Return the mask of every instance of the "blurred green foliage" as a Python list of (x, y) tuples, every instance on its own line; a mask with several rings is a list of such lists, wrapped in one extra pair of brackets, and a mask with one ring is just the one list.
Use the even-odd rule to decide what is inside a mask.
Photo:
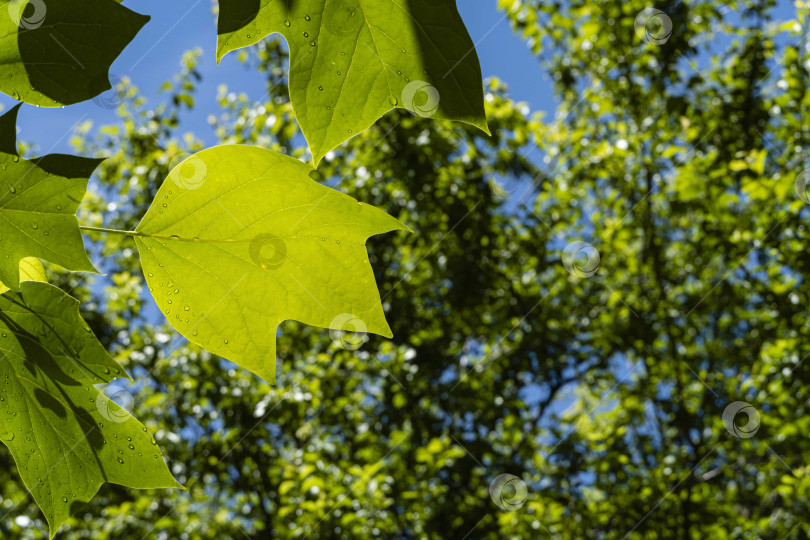
[[(275, 387), (183, 341), (164, 325), (147, 297), (132, 240), (93, 235), (92, 257), (109, 277), (105, 283), (51, 270), (53, 280), (83, 302), (83, 313), (99, 337), (136, 379), (134, 414), (152, 430), (187, 492), (137, 492), (109, 485), (61, 531), (64, 538), (694, 538), (806, 538), (810, 531), (808, 457), (809, 303), (808, 206), (794, 191), (794, 180), (808, 165), (808, 66), (806, 4), (796, 3), (796, 21), (773, 21), (774, 2), (673, 2), (658, 6), (672, 20), (672, 35), (661, 45), (642, 40), (633, 23), (646, 4), (635, 0), (555, 3), (512, 0), (501, 2), (511, 22), (538, 55), (538, 68), (552, 78), (560, 101), (555, 118), (545, 118), (510, 100), (502, 82), (487, 81), (486, 102), (491, 139), (471, 128), (395, 112), (330, 154), (318, 168), (328, 183), (364, 202), (378, 206), (412, 228), (416, 234), (370, 240), (368, 250), (395, 339), (373, 337), (358, 351), (346, 351), (323, 330), (285, 322), (278, 340), (279, 376)], [(179, 125), (180, 111), (195, 108), (196, 54), (190, 52), (161, 105), (147, 103), (132, 84), (121, 85), (120, 124), (84, 127), (73, 139), (82, 155), (108, 155), (79, 220), (88, 225), (133, 229), (176, 159), (203, 147)], [(268, 39), (240, 57), (267, 76), (267, 96), (257, 102), (222, 88), (219, 114), (211, 118), (221, 142), (256, 144), (304, 159), (308, 157), (287, 97), (284, 47)], [(45, 538), (43, 519), (14, 474), (0, 488), (0, 535), (10, 538)], [(564, 248), (571, 241), (589, 242), (600, 252), (601, 266), (592, 277), (574, 277), (561, 262)], [(513, 511), (501, 510), (489, 495), (492, 480), (505, 472), (518, 476), (529, 488), (525, 503)], [(748, 401), (760, 414), (759, 430), (750, 439), (732, 435), (722, 420), (723, 409), (733, 401)]]

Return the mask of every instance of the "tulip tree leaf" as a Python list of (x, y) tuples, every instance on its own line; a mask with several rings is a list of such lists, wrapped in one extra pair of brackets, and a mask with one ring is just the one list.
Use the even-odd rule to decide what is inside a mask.
[[(278, 324), (290, 318), (317, 327), (353, 330), (359, 325), (365, 331), (391, 337), (364, 244), (370, 236), (407, 228), (388, 214), (310, 179), (316, 173), (309, 166), (289, 156), (256, 147), (229, 145), (212, 148), (191, 156), (174, 168), (159, 190), (153, 203), (134, 233), (149, 287), (158, 305), (173, 326), (190, 341), (244, 367), (268, 381), (275, 380), (275, 343)], [(348, 319), (357, 323), (347, 328)]]
[[(38, 259), (32, 257), (29, 257), (21, 259), (19, 267), (19, 278), (20, 282), (25, 281), (35, 281), (46, 282), (47, 278), (44, 267)], [(0, 294), (4, 293), (10, 290), (10, 289), (0, 282)]]
[(89, 177), (102, 160), (63, 155), (50, 155), (32, 160), (23, 159), (17, 155), (15, 125), (19, 105), (0, 118), (0, 281), (12, 290), (19, 290), (20, 260), (26, 257), (37, 257), (75, 271), (95, 271), (87, 256), (75, 214), (84, 195)]
[(52, 107), (72, 104), (90, 99), (111, 88), (107, 74), (112, 63), (149, 19), (122, 6), (114, 0), (0, 0), (0, 64), (3, 74), (0, 78), (0, 91), (18, 100), (41, 106)]
[(273, 33), (283, 34), (290, 49), (290, 97), (303, 132), (310, 146), (315, 164), (329, 151), (370, 126), (379, 118), (395, 107), (406, 108), (420, 115), (469, 123), (489, 133), (484, 110), (482, 75), (474, 45), (459, 14), (454, 0), (219, 0), (218, 61), (230, 51), (251, 45)]
[(20, 285), (21, 293), (8, 292), (0, 297), (0, 381), (0, 415), (4, 419), (0, 429), (0, 439), (10, 450), (23, 481), (44, 513), (53, 535), (80, 503), (89, 501), (104, 482), (140, 489), (181, 487), (172, 476), (154, 440), (144, 426), (94, 385), (107, 383), (126, 374), (108, 354), (79, 315), (78, 302), (57, 288), (44, 283), (25, 281)]

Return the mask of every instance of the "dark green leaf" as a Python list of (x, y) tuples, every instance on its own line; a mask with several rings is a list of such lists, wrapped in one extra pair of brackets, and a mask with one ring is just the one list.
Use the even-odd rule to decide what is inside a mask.
[(113, 0), (0, 0), (0, 64), (4, 72), (0, 79), (0, 91), (20, 101), (46, 107), (67, 105), (90, 99), (111, 88), (108, 78), (108, 68), (149, 19), (122, 6)]
[(0, 412), (3, 418), (0, 439), (11, 451), (23, 481), (46, 516), (53, 534), (69, 516), (75, 504), (89, 501), (105, 481), (135, 488), (180, 487), (170, 473), (154, 440), (145, 428), (107, 395), (93, 387), (126, 375), (95, 338), (79, 314), (78, 302), (54, 286), (27, 280), (21, 284), (21, 293), (8, 292), (0, 297)]
[(267, 1), (220, 0), (218, 28), (218, 60), (230, 51), (253, 44), (275, 32), (286, 37), (290, 50), (290, 96), (298, 121), (309, 144), (316, 165), (327, 152), (370, 126), (379, 118), (396, 107), (408, 109), (422, 116), (467, 122), (489, 133), (484, 109), (482, 75), (475, 49), (453, 0), (345, 0), (333, 1), (321, 0)]
[(11, 150), (13, 145), (15, 120), (19, 106), (0, 117), (0, 140), (4, 144), (0, 149), (0, 281), (13, 290), (18, 290), (20, 260), (25, 257), (37, 257), (76, 271), (95, 271), (86, 254), (75, 214), (84, 195), (89, 177), (101, 160), (62, 155), (50, 155), (30, 161), (2, 150)]

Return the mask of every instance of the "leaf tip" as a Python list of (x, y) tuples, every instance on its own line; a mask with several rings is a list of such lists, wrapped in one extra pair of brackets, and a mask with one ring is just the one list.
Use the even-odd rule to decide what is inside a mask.
[[(46, 520), (48, 524), (49, 530), (49, 540), (53, 540), (61, 528), (65, 521), (58, 523), (55, 521), (52, 522), (46, 515)], [(44, 515), (44, 510), (40, 509), (42, 510)]]
[(261, 381), (271, 386), (274, 386), (276, 382), (276, 369), (274, 364), (272, 368), (262, 369), (257, 372), (253, 373), (258, 376)]
[(482, 120), (478, 121), (476, 121), (473, 125), (478, 128), (489, 136), (491, 137), (492, 133), (488, 125), (488, 120), (487, 122), (486, 116), (483, 116)]
[(150, 15), (144, 14), (129, 10), (135, 17), (133, 19), (134, 22), (133, 27), (137, 27), (134, 35), (133, 33), (133, 38), (146, 24), (150, 22), (152, 18)]
[(320, 162), (325, 156), (326, 152), (317, 151), (310, 146), (310, 152), (312, 156), (311, 161), (312, 167), (317, 170)]
[(219, 65), (224, 57), (233, 50), (226, 47), (226, 42), (219, 39), (223, 36), (218, 36), (216, 48), (216, 64)]
[(398, 227), (397, 227), (391, 230), (398, 231), (403, 231), (413, 235), (414, 231), (414, 230), (404, 223), (398, 219), (391, 216), (393, 220), (397, 223)]

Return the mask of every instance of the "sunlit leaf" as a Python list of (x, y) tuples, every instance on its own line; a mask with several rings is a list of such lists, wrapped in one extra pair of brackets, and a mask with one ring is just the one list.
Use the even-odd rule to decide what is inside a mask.
[[(37, 259), (32, 257), (22, 258), (20, 262), (19, 277), (20, 282), (25, 281), (35, 281), (46, 282), (47, 278), (43, 264)], [(10, 290), (10, 289), (0, 282), (0, 294), (4, 293)]]
[(149, 288), (170, 323), (189, 340), (273, 382), (276, 362), (275, 345), (277, 326), (289, 318), (314, 326), (392, 336), (385, 318), (364, 243), (372, 235), (407, 228), (385, 213), (310, 179), (314, 169), (288, 156), (256, 147), (231, 145), (213, 148), (192, 156), (176, 167), (159, 190), (154, 202), (136, 230), (136, 239)]

